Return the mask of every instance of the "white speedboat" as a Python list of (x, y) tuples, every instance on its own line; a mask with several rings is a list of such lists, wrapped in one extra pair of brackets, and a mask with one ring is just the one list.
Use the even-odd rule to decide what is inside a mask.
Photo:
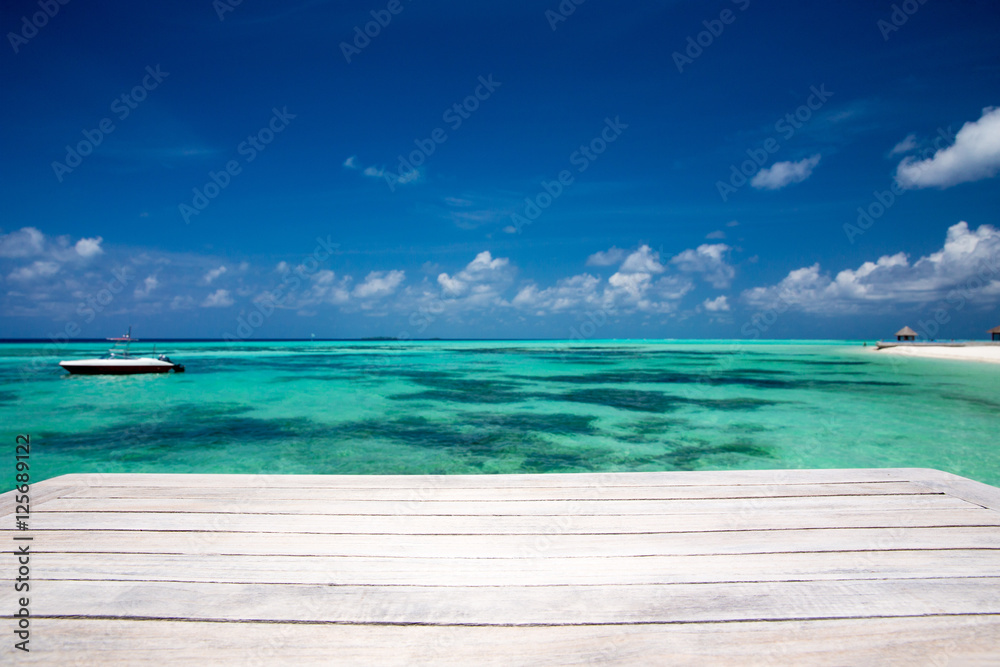
[(136, 340), (131, 337), (131, 326), (128, 333), (122, 337), (107, 339), (116, 343), (104, 358), (69, 361), (61, 361), (59, 365), (70, 373), (88, 375), (160, 373), (165, 373), (170, 371), (181, 372), (185, 370), (183, 365), (173, 363), (166, 355), (160, 355), (156, 358), (133, 356), (129, 351), (129, 345)]

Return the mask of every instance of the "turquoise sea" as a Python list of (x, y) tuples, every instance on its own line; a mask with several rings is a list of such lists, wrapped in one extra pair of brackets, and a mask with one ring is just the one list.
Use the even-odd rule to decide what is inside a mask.
[[(32, 482), (65, 473), (96, 472), (410, 474), (508, 473), (858, 467), (933, 467), (1000, 486), (1000, 366), (967, 362), (887, 357), (851, 342), (641, 341), (523, 341), (317, 342), (157, 343), (157, 350), (186, 365), (186, 374), (134, 376), (70, 376), (57, 366), (59, 360), (100, 356), (108, 347), (103, 343), (8, 343), (0, 345), (0, 415), (12, 460), (16, 433), (30, 433)], [(136, 343), (132, 352), (148, 352), (153, 344)]]

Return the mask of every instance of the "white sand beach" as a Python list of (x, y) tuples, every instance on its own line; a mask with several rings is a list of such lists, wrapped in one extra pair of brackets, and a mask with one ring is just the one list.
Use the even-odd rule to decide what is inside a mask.
[(947, 347), (949, 346), (917, 345), (902, 345), (876, 350), (880, 354), (900, 356), (963, 360), (993, 363), (1000, 363), (1000, 345), (978, 345)]

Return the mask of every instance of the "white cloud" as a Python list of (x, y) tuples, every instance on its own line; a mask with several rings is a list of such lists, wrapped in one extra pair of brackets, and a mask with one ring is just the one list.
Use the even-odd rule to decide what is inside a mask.
[[(681, 276), (665, 276), (656, 281), (653, 286), (653, 294), (662, 301), (677, 302), (694, 289), (694, 285), (687, 277)], [(677, 304), (673, 302), (670, 307), (671, 311)]]
[(776, 163), (769, 168), (761, 169), (751, 181), (751, 186), (758, 189), (777, 190), (794, 183), (799, 183), (807, 179), (820, 161), (821, 155), (817, 154), (796, 162), (787, 161)]
[(755, 288), (744, 292), (742, 298), (754, 307), (786, 307), (807, 312), (823, 314), (840, 314), (900, 304), (922, 304), (946, 298), (957, 288), (969, 300), (994, 301), (1000, 298), (1000, 231), (988, 225), (982, 225), (975, 231), (970, 231), (966, 222), (960, 222), (949, 228), (943, 249), (910, 263), (905, 253), (883, 256), (874, 262), (866, 262), (857, 269), (840, 271), (834, 278), (822, 273), (818, 264), (792, 271), (777, 285)]
[(693, 283), (687, 278), (680, 276), (665, 276), (654, 281), (649, 273), (617, 273), (608, 278), (608, 286), (603, 295), (603, 301), (608, 307), (625, 312), (639, 311), (665, 313), (673, 312), (682, 298), (694, 288)]
[(659, 262), (659, 254), (655, 252), (647, 245), (643, 245), (639, 249), (628, 255), (628, 256), (619, 268), (619, 273), (625, 274), (638, 273), (646, 273), (650, 274), (663, 272), (666, 268)]
[(534, 310), (538, 315), (575, 309), (584, 306), (595, 306), (601, 301), (598, 289), (600, 279), (587, 273), (558, 280), (554, 287), (540, 289), (533, 283), (523, 287), (513, 299), (511, 304), (516, 307)]
[(666, 276), (654, 281), (654, 275), (662, 273), (667, 269), (659, 260), (659, 254), (651, 250), (648, 245), (644, 245), (627, 256), (616, 273), (609, 277), (608, 285), (603, 294), (602, 301), (605, 307), (628, 312), (634, 310), (665, 313), (675, 311), (678, 301), (694, 287), (690, 280), (681, 276)]
[(47, 238), (42, 232), (33, 227), (26, 227), (19, 230), (0, 236), (0, 258), (9, 258), (14, 259), (44, 256), (48, 260), (60, 263), (90, 259), (103, 253), (102, 237), (81, 238), (74, 245), (68, 235)]
[(727, 297), (723, 295), (713, 299), (706, 299), (702, 304), (705, 310), (711, 312), (722, 312), (729, 311), (730, 307)]
[[(368, 166), (360, 171), (364, 176), (381, 179), (388, 179), (394, 184), (406, 184), (418, 181), (423, 173), (418, 167), (400, 174), (395, 173), (382, 167)], [(353, 167), (359, 170), (360, 167)]]
[(507, 258), (493, 257), (489, 251), (482, 251), (462, 269), (453, 275), (445, 272), (439, 273), (435, 281), (426, 278), (422, 284), (406, 289), (398, 300), (397, 307), (408, 313), (433, 313), (432, 320), (439, 315), (454, 321), (462, 312), (485, 311), (499, 307), (508, 308), (511, 304), (504, 298), (504, 294), (513, 284), (516, 271)]
[(190, 295), (177, 295), (171, 301), (169, 307), (173, 310), (184, 310), (192, 308), (195, 306), (195, 301)]
[[(513, 208), (516, 204), (507, 193), (477, 193), (458, 196), (448, 196), (442, 197), (435, 207), (439, 211), (440, 216), (450, 221), (462, 229), (474, 229), (487, 225), (492, 225), (501, 223), (509, 218)], [(511, 224), (501, 228), (504, 233), (518, 233), (519, 229)]]
[[(0, 235), (0, 269), (12, 288), (0, 294), (0, 309), (7, 313), (60, 318), (69, 321), (79, 318), (79, 305), (88, 303), (104, 290), (111, 290), (115, 297), (115, 309), (130, 310), (144, 315), (190, 305), (196, 306), (206, 300), (203, 278), (207, 271), (220, 265), (219, 258), (188, 253), (176, 253), (107, 246), (101, 236), (74, 238), (67, 235), (49, 236), (34, 228), (26, 228), (7, 235)], [(240, 290), (254, 291), (255, 286), (241, 283)], [(210, 302), (218, 303), (218, 296)]]
[(392, 294), (402, 282), (405, 277), (405, 272), (400, 270), (393, 270), (388, 272), (376, 271), (370, 272), (366, 277), (364, 282), (357, 285), (353, 291), (353, 296), (364, 299), (380, 298)]
[(228, 307), (233, 305), (234, 301), (231, 296), (229, 290), (223, 289), (219, 289), (214, 292), (205, 298), (205, 299), (200, 306), (209, 308), (216, 307)]
[(157, 288), (159, 284), (158, 279), (152, 275), (145, 278), (142, 285), (136, 288), (133, 295), (137, 298), (145, 298), (149, 296), (153, 290)]
[(321, 298), (330, 303), (335, 304), (344, 304), (348, 302), (350, 298), (350, 286), (353, 279), (349, 276), (342, 277), (339, 281), (334, 281), (334, 272), (330, 271), (321, 271), (316, 276), (314, 289)]
[(707, 234), (705, 238), (709, 240), (721, 240), (726, 238), (725, 232), (721, 230), (717, 230)]
[(612, 288), (612, 292), (627, 296), (634, 301), (638, 301), (642, 299), (645, 293), (649, 288), (652, 282), (651, 274), (645, 273), (621, 273), (619, 272), (612, 275), (608, 280), (608, 284)]
[[(458, 227), (462, 229), (475, 229), (486, 224), (492, 223), (507, 217), (505, 212), (492, 209), (481, 209), (470, 211), (451, 211), (446, 215)], [(507, 225), (503, 230), (508, 233), (515, 233), (517, 229)]]
[(590, 274), (582, 274), (558, 280), (554, 286), (543, 288), (531, 283), (521, 288), (511, 302), (514, 307), (533, 311), (537, 315), (578, 310), (601, 310), (612, 313), (624, 313), (643, 312), (664, 314), (674, 312), (682, 298), (694, 288), (693, 282), (684, 275), (658, 275), (668, 271), (657, 254), (647, 244), (630, 253), (616, 248), (597, 254), (597, 262), (593, 261), (594, 254), (587, 263), (603, 265), (613, 256), (622, 264), (606, 281)]
[(39, 260), (28, 266), (16, 269), (8, 275), (8, 279), (19, 282), (30, 282), (42, 278), (47, 278), (52, 276), (59, 272), (60, 266), (58, 263), (49, 261)]
[(728, 264), (727, 258), (731, 248), (725, 244), (703, 244), (694, 249), (688, 249), (671, 259), (670, 263), (678, 267), (682, 272), (691, 273), (700, 273), (714, 287), (721, 289), (728, 287), (735, 275), (735, 269)]
[(101, 254), (105, 251), (101, 248), (102, 237), (98, 236), (93, 238), (81, 238), (75, 245), (75, 249), (77, 254), (84, 259), (88, 259)]
[(912, 133), (908, 135), (901, 141), (893, 147), (889, 153), (889, 157), (907, 153), (917, 148), (916, 135)]
[(359, 162), (356, 155), (350, 155), (342, 164), (343, 167), (355, 171), (360, 171), (362, 175), (372, 178), (385, 179), (391, 180), (392, 184), (405, 184), (418, 181), (422, 175), (422, 170), (418, 168), (399, 174), (380, 166), (372, 166), (363, 167)]
[(911, 156), (903, 159), (897, 167), (896, 178), (902, 187), (910, 189), (932, 187), (946, 188), (960, 183), (981, 180), (995, 176), (1000, 170), (1000, 108), (985, 108), (979, 121), (966, 122), (956, 135), (954, 144), (938, 151), (930, 158), (918, 160)]
[(625, 250), (613, 246), (613, 247), (606, 251), (599, 251), (589, 256), (586, 262), (586, 266), (610, 266), (621, 262), (625, 255)]
[(442, 288), (446, 296), (459, 297), (474, 292), (483, 293), (488, 286), (492, 292), (498, 286), (509, 282), (510, 275), (509, 258), (493, 258), (489, 251), (482, 251), (463, 270), (453, 276), (443, 272), (438, 276), (437, 281)]
[(43, 252), (45, 245), (45, 235), (34, 227), (26, 227), (19, 230), (0, 236), (0, 257), (15, 258), (22, 258), (35, 256)]
[(404, 183), (402, 184), (413, 182), (419, 180), (423, 172), (419, 169), (413, 169), (403, 174), (398, 176), (398, 180), (394, 181), (397, 183)]
[(289, 307), (299, 307), (312, 306), (324, 303), (339, 305), (347, 304), (352, 296), (350, 292), (352, 280), (351, 276), (345, 276), (338, 279), (334, 271), (323, 268), (310, 276), (311, 283), (308, 289), (301, 294), (286, 296), (285, 301), (289, 302)]
[(450, 277), (447, 273), (443, 272), (436, 278), (439, 284), (447, 295), (459, 296), (465, 289), (467, 284), (456, 277), (454, 278)]
[(227, 272), (226, 266), (219, 266), (218, 268), (212, 269), (208, 271), (204, 274), (203, 279), (204, 284), (209, 285), (216, 279), (221, 276)]
[(733, 220), (726, 223), (727, 228), (728, 227), (736, 227), (740, 224), (737, 220)]

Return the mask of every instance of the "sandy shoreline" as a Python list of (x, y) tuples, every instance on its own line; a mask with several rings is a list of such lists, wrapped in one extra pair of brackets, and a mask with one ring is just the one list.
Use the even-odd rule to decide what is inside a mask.
[(974, 345), (962, 347), (929, 346), (917, 346), (901, 345), (903, 346), (890, 347), (877, 350), (879, 354), (899, 356), (945, 359), (953, 359), (992, 363), (1000, 363), (1000, 345)]

